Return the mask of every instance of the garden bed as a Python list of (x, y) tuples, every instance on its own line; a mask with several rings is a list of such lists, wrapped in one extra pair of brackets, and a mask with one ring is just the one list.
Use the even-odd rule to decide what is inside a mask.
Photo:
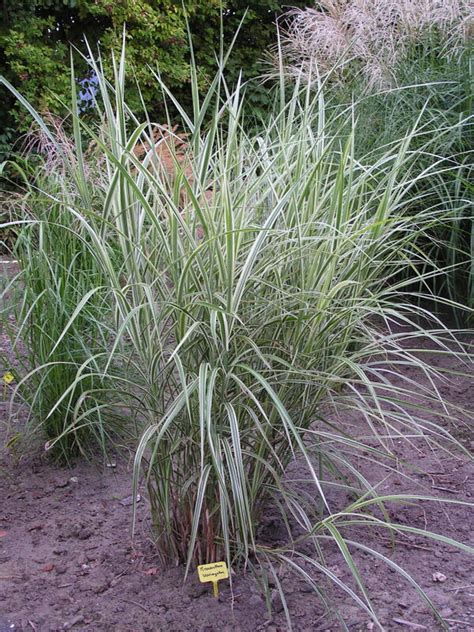
[[(288, 630), (282, 605), (275, 592), (273, 602), (273, 618), (269, 619), (264, 601), (248, 575), (238, 572), (233, 575), (233, 590), (223, 581), (219, 599), (213, 599), (211, 585), (200, 585), (194, 572), (184, 585), (182, 568), (165, 569), (159, 565), (152, 543), (145, 498), (138, 503), (138, 534), (131, 541), (130, 466), (122, 456), (113, 468), (78, 462), (69, 469), (56, 466), (39, 448), (35, 456), (24, 458), (4, 448), (0, 465), (0, 631), (12, 630), (46, 632), (68, 629), (93, 631), (232, 630)], [(426, 590), (452, 630), (474, 630), (474, 566), (472, 557), (456, 549), (416, 535), (399, 536), (394, 548), (387, 534), (373, 531), (364, 541), (403, 568)], [(453, 456), (436, 447), (429, 448), (414, 439), (411, 445), (405, 441), (395, 442), (393, 448), (398, 458), (397, 472), (374, 465), (362, 455), (353, 459), (360, 472), (378, 488), (379, 495), (410, 492), (471, 502), (474, 492), (472, 463), (464, 455)], [(355, 558), (385, 630), (441, 630), (409, 583), (379, 560), (354, 550)], [(436, 532), (472, 545), (473, 510), (470, 506), (421, 501), (388, 506), (392, 521)], [(334, 613), (326, 612), (317, 596), (302, 581), (289, 575), (287, 568), (281, 575), (295, 631), (344, 630)], [(335, 590), (328, 604), (338, 603), (348, 630), (376, 630), (370, 620), (349, 597)], [(443, 397), (469, 409), (474, 399), (474, 383), (469, 377), (458, 376), (439, 386)], [(327, 565), (336, 577), (351, 585), (351, 575), (334, 543), (329, 543), (325, 552)], [(283, 536), (282, 525), (269, 507), (262, 530), (263, 540), (278, 544)], [(461, 425), (453, 432), (468, 449), (473, 447), (471, 428)], [(352, 432), (362, 431), (360, 420), (342, 411), (339, 422), (352, 427)], [(434, 355), (431, 362), (465, 371), (465, 365), (456, 367), (456, 359)], [(347, 494), (329, 493), (329, 502), (347, 504)], [(8, 401), (1, 401), (0, 416), (6, 420)], [(358, 534), (347, 529), (343, 535), (357, 539)], [(289, 476), (298, 471), (298, 463), (289, 468)], [(413, 375), (422, 388), (422, 377)]]

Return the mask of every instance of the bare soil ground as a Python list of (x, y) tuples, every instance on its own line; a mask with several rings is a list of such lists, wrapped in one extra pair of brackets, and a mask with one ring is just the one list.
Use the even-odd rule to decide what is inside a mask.
[[(232, 591), (227, 582), (222, 582), (219, 599), (213, 598), (211, 585), (200, 585), (194, 573), (184, 585), (182, 568), (161, 569), (153, 547), (145, 498), (139, 503), (138, 532), (133, 542), (130, 535), (131, 512), (131, 480), (130, 463), (119, 457), (115, 469), (79, 462), (67, 469), (56, 466), (42, 450), (20, 457), (5, 447), (2, 433), (0, 465), (0, 631), (50, 632), (68, 629), (91, 632), (210, 631), (283, 631), (288, 629), (281, 602), (275, 596), (272, 619), (268, 615), (265, 603), (249, 576), (234, 574)], [(392, 520), (436, 532), (474, 546), (473, 477), (473, 461), (461, 453), (454, 456), (437, 447), (428, 447), (415, 439), (410, 443), (401, 440), (393, 446), (399, 459), (395, 471), (373, 463), (362, 455), (353, 459), (355, 464), (381, 493), (415, 493), (465, 501), (467, 506), (424, 501), (389, 505)], [(395, 547), (382, 531), (351, 532), (350, 527), (343, 535), (361, 539), (407, 571), (424, 588), (443, 616), (450, 631), (474, 631), (474, 559), (464, 552), (417, 535), (398, 536)], [(384, 563), (361, 551), (352, 551), (385, 631), (442, 630), (408, 581)], [(335, 588), (326, 610), (306, 584), (282, 570), (281, 578), (296, 631), (361, 631), (377, 629), (351, 598)], [(474, 399), (474, 379), (458, 375), (440, 386), (442, 396), (472, 411)], [(336, 547), (329, 542), (324, 552), (328, 566), (335, 576), (353, 586), (349, 571)], [(279, 543), (282, 527), (270, 507), (263, 528), (266, 538)], [(472, 425), (468, 423), (449, 428), (468, 449), (474, 448)], [(456, 370), (458, 359), (433, 355), (432, 361)], [(354, 415), (340, 419), (356, 433), (363, 430), (359, 420)], [(8, 400), (0, 401), (0, 421), (7, 421)], [(332, 608), (337, 602), (341, 613), (339, 620)], [(4, 335), (0, 343), (6, 351), (8, 343)], [(422, 388), (424, 376), (414, 376)], [(334, 494), (335, 505), (345, 500)], [(428, 350), (430, 341), (420, 341)]]

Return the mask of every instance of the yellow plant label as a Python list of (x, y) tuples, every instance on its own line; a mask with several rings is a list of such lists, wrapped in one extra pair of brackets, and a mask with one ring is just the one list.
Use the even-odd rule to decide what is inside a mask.
[(9, 371), (3, 375), (3, 380), (5, 384), (10, 384), (13, 382), (15, 378), (13, 374)]
[(227, 566), (225, 562), (217, 562), (209, 564), (203, 565), (198, 566), (198, 571), (199, 579), (201, 583), (212, 582), (214, 589), (214, 596), (217, 597), (218, 595), (218, 581), (229, 578), (229, 574)]

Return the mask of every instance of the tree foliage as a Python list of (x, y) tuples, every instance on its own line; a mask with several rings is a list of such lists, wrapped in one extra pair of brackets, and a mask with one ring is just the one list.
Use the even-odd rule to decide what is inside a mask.
[[(242, 67), (247, 78), (258, 74), (260, 61), (266, 48), (275, 37), (275, 17), (285, 8), (282, 0), (223, 0), (187, 0), (183, 3), (179, 0), (10, 0), (3, 4), (2, 24), (0, 28), (0, 72), (40, 111), (50, 111), (57, 114), (63, 113), (69, 92), (69, 49), (71, 45), (83, 53), (86, 51), (85, 38), (95, 52), (98, 45), (106, 53), (120, 48), (125, 23), (129, 63), (140, 85), (148, 108), (155, 114), (159, 110), (161, 96), (149, 67), (158, 67), (167, 84), (177, 93), (185, 94), (190, 78), (189, 51), (186, 24), (186, 14), (193, 34), (201, 81), (204, 85), (215, 63), (215, 51), (219, 46), (222, 5), (224, 37), (228, 42), (244, 17), (244, 22), (235, 46), (231, 71), (236, 76)], [(4, 106), (0, 121), (4, 134), (26, 126), (25, 113), (6, 92), (2, 96)], [(84, 78), (87, 66), (76, 54), (78, 79)], [(257, 87), (253, 96), (256, 104), (265, 98), (265, 90)]]

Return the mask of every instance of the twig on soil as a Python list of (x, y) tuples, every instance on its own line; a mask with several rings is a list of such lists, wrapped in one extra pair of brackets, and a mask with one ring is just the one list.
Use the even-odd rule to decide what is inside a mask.
[[(410, 548), (423, 550), (431, 553), (435, 552), (431, 548), (416, 544), (410, 542), (406, 542), (402, 540), (397, 540), (394, 542), (394, 546), (401, 545)], [(380, 540), (383, 544), (387, 546), (391, 546), (392, 544), (390, 540), (384, 538), (380, 538)]]
[(413, 629), (417, 629), (424, 630), (428, 629), (426, 626), (409, 621), (404, 619), (398, 618), (393, 618), (393, 621), (401, 625), (404, 625)]
[(28, 623), (34, 631), (34, 632), (38, 632), (38, 630), (35, 624), (30, 620), (28, 620)]
[(453, 494), (455, 494), (458, 492), (455, 490), (449, 489), (444, 487), (436, 486), (433, 485), (432, 488), (433, 489), (437, 490), (442, 491)]
[(468, 589), (474, 587), (474, 584), (469, 584), (471, 585), (465, 585), (446, 589), (446, 591), (452, 591), (457, 592), (461, 590)]
[(132, 601), (134, 600), (121, 599), (122, 602), (128, 603), (136, 606), (148, 613), (149, 611), (150, 610), (138, 602)]
[(112, 587), (116, 585), (121, 577), (123, 577), (129, 571), (125, 570), (114, 576), (110, 582), (110, 586)]
[(426, 512), (423, 507), (422, 509), (424, 518), (424, 530), (426, 531), (428, 530), (427, 525), (427, 517)]

